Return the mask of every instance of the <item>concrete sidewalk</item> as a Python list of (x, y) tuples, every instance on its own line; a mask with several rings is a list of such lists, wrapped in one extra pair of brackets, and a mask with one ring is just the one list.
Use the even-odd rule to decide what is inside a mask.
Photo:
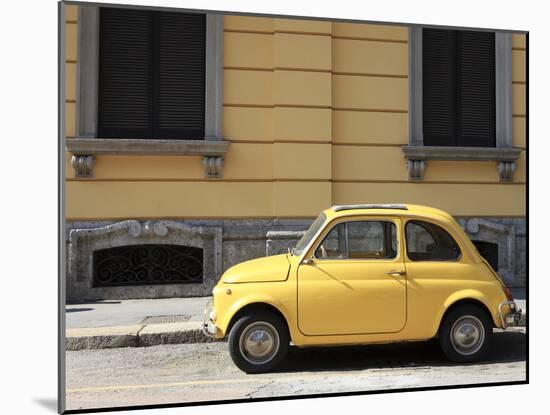
[[(66, 305), (66, 350), (99, 349), (107, 348), (148, 346), (164, 344), (196, 343), (214, 341), (202, 334), (201, 327), (204, 308), (210, 297), (154, 299), (136, 300), (107, 300), (85, 303)], [(515, 293), (517, 306), (526, 313), (526, 301), (520, 293)]]
[(67, 329), (115, 326), (122, 326), (140, 324), (148, 317), (159, 316), (180, 316), (179, 321), (202, 321), (204, 308), (207, 302), (212, 297), (194, 297), (189, 298), (146, 299), (138, 300), (103, 300), (94, 302), (66, 305), (66, 325)]
[(151, 345), (207, 342), (212, 340), (202, 334), (201, 327), (204, 308), (210, 297), (189, 298), (152, 299), (138, 300), (108, 300), (67, 305), (66, 310), (66, 350), (96, 349), (126, 347), (153, 346)]

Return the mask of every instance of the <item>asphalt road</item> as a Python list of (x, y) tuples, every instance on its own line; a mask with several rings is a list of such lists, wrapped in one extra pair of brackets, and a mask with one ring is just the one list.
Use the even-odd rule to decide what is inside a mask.
[(376, 390), (526, 380), (526, 336), (523, 328), (512, 332), (495, 332), (490, 359), (477, 364), (460, 365), (447, 361), (442, 354), (436, 341), (403, 344), (301, 349), (292, 346), (284, 365), (275, 373), (256, 375), (247, 375), (237, 369), (229, 357), (226, 343), (210, 343), (156, 346), (152, 347), (73, 351), (67, 352), (67, 409), (93, 408), (253, 398), (278, 396)]

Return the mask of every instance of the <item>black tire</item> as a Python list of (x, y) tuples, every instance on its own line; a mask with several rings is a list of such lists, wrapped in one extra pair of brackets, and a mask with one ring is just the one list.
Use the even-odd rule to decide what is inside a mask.
[(489, 349), (491, 341), (493, 324), (491, 318), (486, 311), (476, 305), (464, 305), (458, 306), (449, 312), (442, 323), (439, 333), (439, 339), (440, 345), (445, 355), (454, 362), (465, 363), (475, 362), (483, 359), (486, 355)]
[[(271, 371), (283, 361), (288, 351), (290, 340), (287, 325), (280, 317), (273, 313), (266, 311), (258, 311), (243, 315), (238, 320), (231, 329), (228, 340), (229, 350), (230, 356), (237, 367), (243, 371), (250, 374), (255, 373), (262, 373)], [(271, 350), (264, 356), (257, 356), (263, 351), (262, 347)], [(258, 339), (258, 347), (253, 342), (254, 336), (260, 336)], [(255, 346), (258, 353), (256, 357), (251, 353)], [(250, 352), (247, 352), (247, 347), (251, 348)], [(272, 350), (267, 345), (272, 344)], [(247, 339), (251, 341), (246, 342)]]

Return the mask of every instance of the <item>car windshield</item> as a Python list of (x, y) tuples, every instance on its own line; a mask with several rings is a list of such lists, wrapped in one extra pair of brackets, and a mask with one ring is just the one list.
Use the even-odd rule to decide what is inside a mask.
[(292, 251), (292, 255), (301, 255), (306, 247), (307, 247), (311, 240), (317, 233), (325, 222), (327, 216), (322, 212), (315, 220), (301, 238), (296, 245), (296, 246)]

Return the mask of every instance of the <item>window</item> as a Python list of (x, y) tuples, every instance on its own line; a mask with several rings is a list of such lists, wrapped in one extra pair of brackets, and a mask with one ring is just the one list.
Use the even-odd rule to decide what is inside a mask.
[(123, 246), (97, 250), (93, 252), (93, 287), (104, 287), (166, 284), (203, 283), (203, 248), (175, 245), (151, 244), (144, 245), (137, 245)]
[(455, 260), (459, 258), (460, 254), (460, 249), (458, 245), (449, 233), (442, 228), (432, 223), (422, 221), (412, 220), (407, 222), (405, 228), (406, 238), (407, 254), (409, 259), (415, 261), (438, 261)]
[(498, 161), (497, 170), (502, 183), (512, 181), (515, 169), (515, 162), (520, 157), (521, 149), (512, 147), (512, 34), (505, 32), (480, 32), (434, 29), (412, 26), (409, 30), (409, 143), (401, 148), (407, 160), (409, 180), (415, 181), (422, 180), (428, 160), (485, 161)]
[(315, 251), (315, 257), (322, 259), (388, 259), (395, 258), (397, 254), (397, 240), (396, 227), (394, 223), (385, 221), (354, 221), (350, 222), (341, 223), (333, 227)]
[(320, 213), (319, 215), (304, 234), (297, 244), (292, 253), (295, 255), (301, 255), (303, 251), (307, 246), (320, 229), (326, 220), (326, 216), (324, 213)]
[(99, 35), (98, 136), (104, 138), (205, 139), (205, 91), (206, 15), (175, 12), (167, 12), (109, 8), (100, 8)]
[(481, 32), (429, 29), (423, 29), (422, 61), (423, 67), (423, 129), (424, 145), (431, 146), (496, 147), (495, 109), (495, 34), (491, 32)]

